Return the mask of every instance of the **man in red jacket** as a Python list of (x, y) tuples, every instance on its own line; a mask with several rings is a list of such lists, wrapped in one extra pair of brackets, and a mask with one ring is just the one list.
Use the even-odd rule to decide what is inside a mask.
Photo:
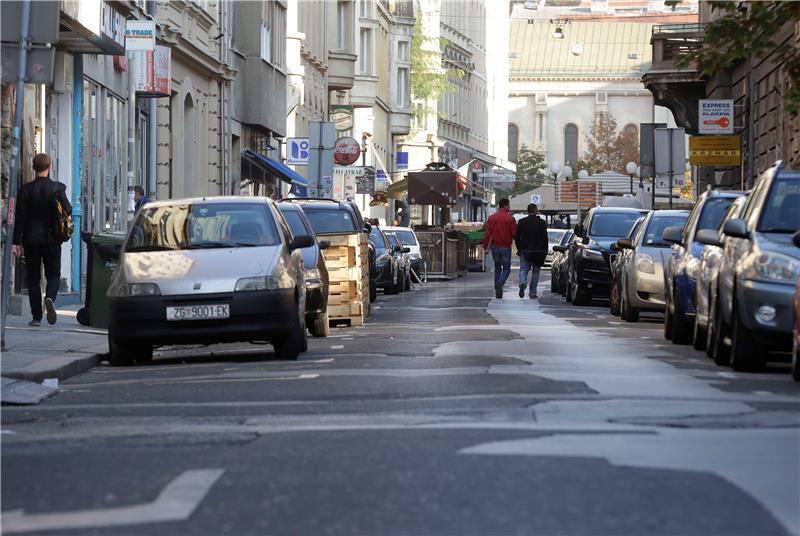
[(510, 201), (506, 197), (499, 201), (499, 211), (489, 217), (487, 221), (483, 244), (484, 250), (491, 248), (492, 255), (495, 265), (495, 294), (498, 299), (503, 298), (503, 286), (510, 275), (511, 265), (511, 245), (516, 234), (517, 225), (515, 220), (509, 213)]

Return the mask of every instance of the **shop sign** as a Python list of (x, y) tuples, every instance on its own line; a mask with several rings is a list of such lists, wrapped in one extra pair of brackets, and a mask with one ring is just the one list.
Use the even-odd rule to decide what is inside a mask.
[(287, 148), (286, 163), (290, 165), (308, 165), (309, 162), (310, 150), (309, 138), (287, 138)]
[(148, 51), (136, 52), (134, 56), (134, 85), (139, 97), (159, 97), (170, 96), (171, 92), (171, 48), (166, 46), (156, 46), (155, 51)]
[(139, 51), (154, 51), (156, 44), (156, 30), (155, 21), (148, 21), (128, 20), (125, 29), (125, 35), (126, 39), (125, 44), (126, 52)]
[(396, 164), (398, 170), (407, 170), (409, 163), (409, 152), (396, 152)]
[(741, 144), (740, 135), (732, 135), (730, 136), (690, 136), (689, 145), (689, 160), (692, 165), (741, 166)]
[(707, 99), (699, 99), (699, 134), (733, 134), (734, 107), (732, 99), (719, 99), (715, 100)]
[(340, 182), (343, 186), (344, 192), (350, 194), (354, 193), (361, 194), (371, 194), (375, 191), (376, 177), (376, 170), (371, 166), (334, 166), (334, 180), (337, 186), (336, 191), (341, 192), (342, 190), (338, 188)]
[(126, 19), (124, 15), (109, 5), (110, 4), (103, 2), (103, 24), (102, 31), (103, 35), (112, 40), (123, 48), (125, 47), (126, 33)]
[(330, 121), (334, 123), (336, 131), (343, 131), (352, 128), (353, 122), (353, 106), (349, 105), (329, 105), (329, 111)]
[(356, 162), (361, 154), (360, 145), (353, 137), (342, 137), (337, 140), (334, 145), (334, 160), (335, 164), (343, 166), (351, 165)]

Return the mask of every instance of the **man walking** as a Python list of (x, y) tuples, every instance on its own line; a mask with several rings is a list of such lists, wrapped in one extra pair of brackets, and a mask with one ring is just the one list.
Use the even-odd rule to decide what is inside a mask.
[(515, 237), (515, 241), (520, 259), (519, 284), (519, 297), (524, 298), (528, 277), (528, 272), (531, 271), (531, 280), (529, 294), (530, 299), (537, 298), (537, 288), (541, 267), (544, 263), (549, 245), (546, 223), (537, 216), (538, 209), (536, 204), (530, 203), (527, 208), (528, 216), (519, 221)]
[(489, 217), (487, 221), (483, 244), (484, 250), (491, 248), (492, 255), (495, 266), (495, 294), (498, 299), (503, 298), (503, 286), (510, 274), (511, 262), (511, 245), (517, 230), (516, 220), (509, 214), (510, 202), (506, 197), (499, 201), (499, 211)]
[(133, 187), (134, 192), (135, 210), (135, 214), (139, 212), (140, 208), (144, 205), (152, 201), (150, 199), (146, 194), (142, 186), (137, 185)]
[(66, 186), (62, 183), (50, 180), (49, 171), (52, 161), (49, 155), (42, 153), (33, 157), (33, 166), (36, 176), (34, 180), (21, 186), (18, 194), (13, 243), (13, 254), (18, 257), (20, 253), (20, 244), (24, 250), (29, 300), (32, 316), (31, 326), (40, 326), (42, 317), (41, 276), (41, 268), (43, 263), (46, 281), (45, 306), (48, 324), (55, 324), (57, 316), (54, 304), (60, 284), (61, 242), (55, 237), (56, 213), (56, 201), (60, 202), (62, 209), (70, 215), (72, 208), (65, 194)]

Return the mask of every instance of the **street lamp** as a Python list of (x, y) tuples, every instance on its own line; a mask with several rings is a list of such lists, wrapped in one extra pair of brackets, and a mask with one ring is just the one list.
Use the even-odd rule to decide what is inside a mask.
[(644, 188), (641, 173), (641, 168), (638, 166), (637, 165), (636, 171), (636, 175), (639, 179), (639, 189), (641, 190)]
[(583, 169), (578, 172), (578, 179), (587, 179), (589, 178), (589, 174), (587, 170)]
[(626, 170), (630, 177), (630, 193), (633, 194), (633, 178), (637, 171), (637, 166), (635, 162), (631, 161), (626, 164)]
[(556, 201), (558, 198), (558, 188), (557, 190), (558, 183), (557, 179), (558, 175), (561, 170), (560, 162), (555, 161), (550, 164), (550, 170), (553, 175), (554, 179), (554, 194)]
[(572, 178), (572, 174), (573, 172), (571, 166), (567, 165), (565, 165), (563, 169), (563, 175), (565, 179), (570, 179)]

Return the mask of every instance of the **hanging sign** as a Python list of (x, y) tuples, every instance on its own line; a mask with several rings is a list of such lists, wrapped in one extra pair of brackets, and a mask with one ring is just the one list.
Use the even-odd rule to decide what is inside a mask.
[(127, 20), (125, 30), (125, 46), (126, 52), (137, 51), (154, 51), (156, 44), (156, 30), (155, 21), (149, 21)]
[(334, 160), (335, 164), (343, 166), (351, 165), (356, 162), (361, 154), (360, 145), (353, 137), (343, 137), (336, 140), (334, 147)]
[(734, 119), (734, 107), (732, 99), (719, 99), (715, 100), (707, 99), (699, 99), (699, 128), (698, 130), (700, 134), (733, 134), (734, 129), (733, 125)]

